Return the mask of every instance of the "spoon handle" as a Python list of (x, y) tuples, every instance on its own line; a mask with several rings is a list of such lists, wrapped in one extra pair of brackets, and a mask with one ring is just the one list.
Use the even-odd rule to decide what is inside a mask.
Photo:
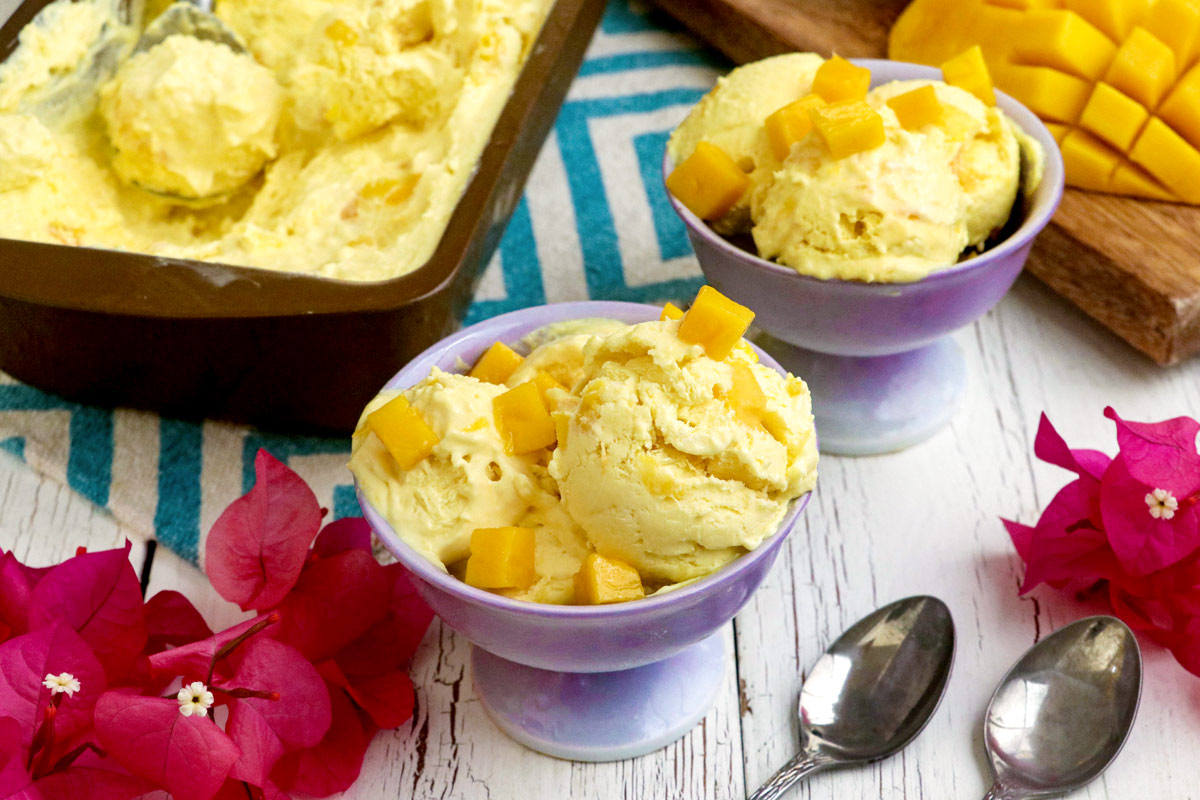
[(779, 797), (793, 784), (802, 778), (833, 763), (834, 759), (818, 751), (813, 752), (804, 752), (794, 757), (781, 768), (747, 800), (774, 800)]
[(1021, 791), (1004, 785), (998, 779), (987, 792), (982, 800), (1024, 800), (1026, 794)]

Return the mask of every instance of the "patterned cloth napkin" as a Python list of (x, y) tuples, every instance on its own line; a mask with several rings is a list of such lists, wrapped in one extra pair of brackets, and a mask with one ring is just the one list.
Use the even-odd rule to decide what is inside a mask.
[[(591, 299), (654, 302), (689, 299), (703, 282), (683, 227), (668, 204), (659, 171), (667, 135), (728, 65), (687, 35), (667, 16), (633, 0), (612, 0), (554, 127), (541, 152), (496, 255), (486, 267), (466, 323), (535, 304)], [(281, 436), (214, 420), (201, 423), (168, 419), (149, 412), (78, 405), (19, 383), (0, 372), (0, 446), (40, 473), (62, 482), (113, 514), (132, 535), (155, 539), (195, 563), (202, 558), (204, 537), (221, 510), (253, 485), (253, 458), (264, 447), (305, 477), (334, 518), (359, 514), (346, 464), (350, 439)]]

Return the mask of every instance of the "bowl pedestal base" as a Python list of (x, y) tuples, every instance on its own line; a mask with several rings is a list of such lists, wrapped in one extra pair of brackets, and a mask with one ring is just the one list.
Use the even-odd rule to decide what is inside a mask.
[(562, 759), (595, 762), (614, 761), (639, 756), (664, 747), (690, 731), (714, 705), (725, 679), (726, 655), (722, 629), (665, 660), (626, 670), (591, 673), (554, 672), (512, 662), (473, 645), (471, 666), (476, 693), (489, 716), (504, 733), (529, 748)]
[(948, 424), (963, 399), (966, 388), (966, 359), (950, 335), (922, 348), (890, 355), (860, 357), (828, 354), (804, 349), (761, 333), (753, 341), (775, 358), (784, 368), (804, 379), (812, 393), (815, 424), (821, 453), (854, 456), (881, 454), (901, 450), (923, 441)]

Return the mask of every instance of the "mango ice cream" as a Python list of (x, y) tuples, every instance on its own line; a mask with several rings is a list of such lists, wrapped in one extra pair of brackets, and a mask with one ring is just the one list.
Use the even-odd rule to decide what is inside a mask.
[[(0, 237), (116, 249), (362, 281), (389, 279), (416, 269), (431, 257), (552, 2), (542, 0), (221, 0), (215, 11), (246, 43), (249, 56), (215, 43), (177, 36), (130, 57), (141, 28), (122, 21), (119, 0), (56, 0), (22, 31), (17, 49), (0, 66)], [(120, 66), (105, 84), (88, 87), (98, 53), (117, 54)], [(214, 195), (217, 202), (193, 202)]]
[[(530, 586), (497, 589), (509, 597), (547, 603), (578, 603), (577, 582), (591, 554), (630, 572), (648, 595), (706, 575), (758, 546), (777, 529), (791, 501), (814, 488), (817, 456), (809, 392), (803, 381), (761, 365), (744, 343), (720, 359), (708, 355), (706, 347), (680, 338), (681, 321), (668, 319), (631, 325), (604, 321), (545, 334), (503, 385), (438, 370), (408, 390), (383, 392), (367, 406), (354, 439), (350, 467), (364, 496), (388, 520), (398, 535), (424, 557), (462, 578), (478, 529), (532, 529), (534, 580)], [(568, 384), (552, 378), (541, 386), (554, 424), (554, 443), (516, 456), (506, 442), (494, 400), (540, 374), (569, 377)], [(400, 466), (371, 426), (372, 414), (402, 395), (433, 432), (436, 443), (410, 468)]]

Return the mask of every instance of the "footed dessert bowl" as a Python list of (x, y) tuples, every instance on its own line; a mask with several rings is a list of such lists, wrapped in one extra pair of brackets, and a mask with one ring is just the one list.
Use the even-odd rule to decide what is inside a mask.
[[(964, 395), (967, 381), (965, 359), (950, 334), (981, 317), (1001, 300), (1020, 273), (1037, 234), (1048, 224), (1062, 196), (1064, 176), (1061, 154), (1050, 132), (1032, 112), (1005, 94), (996, 91), (997, 105), (1045, 150), (1044, 171), (1036, 187), (1019, 196), (1005, 237), (980, 253), (912, 282), (867, 282), (811, 277), (763, 258), (717, 233), (668, 192), (669, 200), (684, 223), (706, 280), (722, 293), (757, 312), (755, 323), (762, 332), (755, 341), (789, 371), (802, 376), (810, 387), (822, 453), (865, 455), (901, 450), (927, 438), (949, 422)], [(941, 79), (937, 68), (890, 61), (863, 59), (853, 63), (870, 69), (872, 88), (896, 80)], [(669, 156), (664, 158), (664, 179), (674, 168)]]
[[(808, 493), (792, 501), (776, 531), (755, 548), (705, 577), (644, 598), (618, 604), (587, 606), (550, 605), (512, 599), (466, 584), (410, 547), (360, 490), (358, 496), (364, 515), (385, 547), (412, 572), (419, 593), (447, 625), (473, 643), (472, 670), (475, 689), (486, 712), (505, 733), (532, 749), (561, 758), (585, 761), (619, 760), (656, 750), (685, 734), (709, 711), (724, 683), (728, 658), (721, 628), (744, 606), (766, 575), (809, 499)], [(427, 376), (433, 367), (455, 372), (472, 363), (494, 342), (514, 343), (538, 329), (557, 322), (598, 317), (633, 323), (659, 319), (660, 307), (620, 302), (578, 302), (528, 308), (480, 322), (434, 345), (403, 368), (384, 388), (408, 388)], [(770, 356), (759, 350), (760, 363), (783, 372)]]

